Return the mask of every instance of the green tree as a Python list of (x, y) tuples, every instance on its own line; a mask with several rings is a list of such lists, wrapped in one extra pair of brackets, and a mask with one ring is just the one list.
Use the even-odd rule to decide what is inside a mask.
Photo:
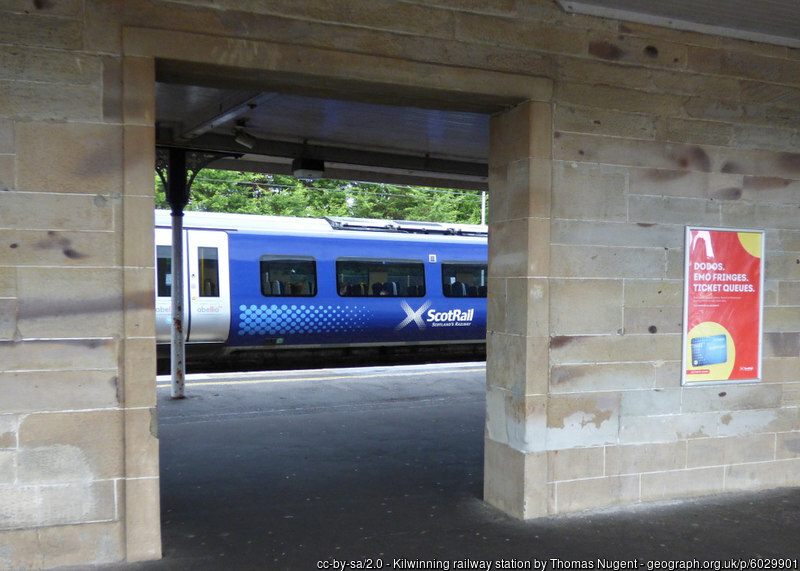
[[(188, 210), (244, 213), (301, 217), (347, 216), (354, 217), (464, 223), (481, 223), (481, 192), (471, 191), (345, 181), (329, 179), (301, 180), (290, 176), (203, 169), (193, 182)], [(156, 206), (162, 208), (167, 208), (165, 193), (160, 178), (156, 176)]]

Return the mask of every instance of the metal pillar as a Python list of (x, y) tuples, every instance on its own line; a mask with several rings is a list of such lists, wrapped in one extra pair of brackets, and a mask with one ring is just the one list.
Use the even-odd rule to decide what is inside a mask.
[(184, 287), (183, 211), (189, 200), (189, 186), (187, 182), (186, 151), (181, 149), (169, 149), (168, 184), (165, 185), (167, 201), (171, 207), (172, 233), (171, 273), (172, 277), (171, 294), (171, 351), (170, 355), (171, 383), (171, 398), (176, 399), (185, 398), (184, 390), (185, 380), (185, 364)]
[(189, 202), (191, 186), (197, 173), (214, 161), (224, 157), (232, 157), (239, 158), (242, 154), (207, 152), (209, 151), (189, 151), (179, 148), (158, 148), (157, 153), (156, 170), (165, 188), (166, 199), (171, 209), (172, 222), (171, 291), (171, 346), (170, 359), (171, 381), (171, 398), (176, 399), (185, 398), (185, 344), (186, 336), (184, 294), (184, 282), (183, 215), (184, 209)]

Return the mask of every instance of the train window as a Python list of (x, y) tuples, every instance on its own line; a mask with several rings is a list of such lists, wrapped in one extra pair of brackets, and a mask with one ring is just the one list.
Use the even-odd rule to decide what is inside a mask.
[(171, 246), (158, 245), (157, 248), (157, 296), (162, 297), (171, 297), (172, 276), (171, 269)]
[(219, 297), (219, 275), (218, 248), (214, 247), (198, 247), (198, 268), (200, 281), (199, 282), (200, 287), (199, 292), (200, 297)]
[(487, 263), (481, 262), (442, 261), (442, 283), (444, 297), (487, 297)]
[(345, 297), (366, 296), (421, 297), (425, 296), (424, 262), (420, 260), (404, 259), (385, 260), (381, 259), (341, 258), (336, 260), (337, 288), (340, 296)]
[(287, 256), (265, 255), (260, 258), (261, 291), (264, 296), (283, 296), (306, 297), (316, 296), (317, 291), (316, 261), (313, 257), (305, 256)]

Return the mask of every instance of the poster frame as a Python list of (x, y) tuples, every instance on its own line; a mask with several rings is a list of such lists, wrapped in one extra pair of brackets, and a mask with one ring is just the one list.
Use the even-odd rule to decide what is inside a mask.
[[(687, 387), (726, 384), (758, 383), (762, 381), (763, 371), (763, 324), (764, 302), (765, 260), (765, 230), (746, 228), (727, 228), (704, 226), (686, 226), (684, 244), (684, 286), (681, 356), (681, 385)], [(712, 233), (752, 233), (760, 235), (760, 243), (761, 253), (759, 265), (759, 278), (756, 283), (758, 290), (758, 307), (757, 360), (756, 373), (753, 378), (743, 379), (715, 379), (694, 381), (687, 379), (687, 360), (689, 336), (689, 307), (692, 294), (690, 290), (690, 277), (692, 256), (690, 251), (693, 231), (706, 231)]]

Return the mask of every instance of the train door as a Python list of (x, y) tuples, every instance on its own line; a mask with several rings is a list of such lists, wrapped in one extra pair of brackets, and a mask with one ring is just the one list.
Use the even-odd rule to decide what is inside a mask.
[[(230, 287), (228, 241), (226, 232), (189, 230), (184, 232), (184, 291), (185, 329), (187, 333), (187, 342), (222, 342), (227, 340), (230, 323)], [(156, 231), (156, 334), (159, 341), (168, 341), (171, 333), (171, 290), (173, 281), (171, 271), (171, 230), (158, 227)]]
[(189, 270), (188, 286), (190, 297), (188, 308), (189, 322), (187, 342), (221, 342), (227, 340), (230, 324), (230, 288), (228, 250), (228, 238), (226, 232), (214, 231), (189, 230), (186, 253)]

